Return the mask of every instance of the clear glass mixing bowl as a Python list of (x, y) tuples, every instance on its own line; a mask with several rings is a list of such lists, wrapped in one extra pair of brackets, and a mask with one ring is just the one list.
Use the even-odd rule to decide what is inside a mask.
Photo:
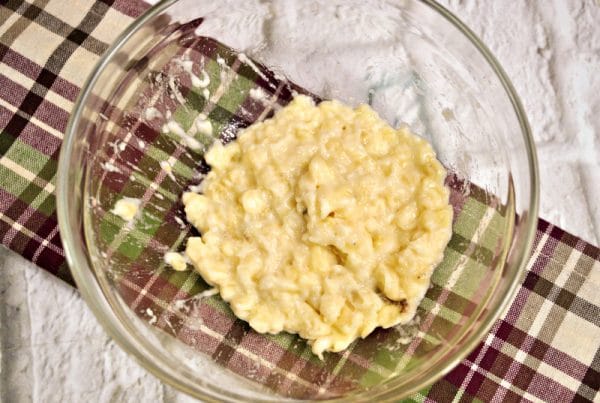
[[(395, 400), (420, 390), (447, 373), (479, 343), (511, 299), (530, 250), (537, 215), (538, 183), (535, 151), (525, 114), (510, 82), (490, 52), (458, 19), (433, 1), (402, 0), (244, 1), (165, 0), (154, 6), (127, 28), (101, 59), (81, 91), (69, 123), (59, 163), (58, 212), (60, 231), (70, 266), (81, 293), (110, 335), (152, 373), (171, 385), (200, 399), (270, 401), (301, 399)], [(336, 98), (353, 105), (368, 103), (394, 127), (404, 123), (432, 143), (448, 171), (455, 216), (453, 237), (414, 322), (410, 326), (378, 331), (339, 354), (327, 354), (323, 362), (311, 355), (305, 343), (294, 335), (260, 336), (234, 317), (218, 295), (206, 295), (207, 285), (193, 272), (173, 272), (163, 263), (165, 251), (182, 249), (190, 232), (181, 209), (180, 193), (198, 181), (206, 170), (201, 151), (217, 137), (229, 141), (240, 128), (266, 116), (290, 100), (294, 91), (314, 94), (316, 99)], [(111, 212), (117, 200), (127, 196), (141, 202), (137, 219), (127, 223)], [(216, 136), (190, 132), (190, 123), (200, 110), (208, 116)], [(161, 128), (169, 115), (181, 125), (185, 133)], [(249, 96), (260, 87), (263, 98)]]

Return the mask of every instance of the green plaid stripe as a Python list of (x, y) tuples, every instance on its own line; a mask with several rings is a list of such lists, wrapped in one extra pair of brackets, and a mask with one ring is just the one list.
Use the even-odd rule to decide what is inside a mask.
[[(449, 178), (455, 212), (454, 235), (433, 278), (433, 284), (419, 308), (419, 321), (404, 329), (379, 330), (340, 354), (327, 354), (323, 362), (315, 358), (304, 341), (291, 334), (259, 335), (233, 316), (228, 306), (217, 296), (200, 298), (208, 287), (196, 273), (175, 272), (165, 267), (161, 255), (165, 250), (181, 250), (192, 229), (180, 220), (184, 216), (179, 199), (182, 189), (199, 182), (207, 167), (200, 154), (187, 150), (173, 133), (161, 133), (159, 120), (148, 122), (138, 117), (150, 98), (143, 97), (145, 104), (116, 104), (114, 110), (107, 110), (104, 130), (112, 132), (118, 143), (98, 151), (100, 156), (91, 174), (95, 178), (86, 190), (96, 200), (87, 217), (90, 235), (97, 238), (99, 259), (110, 264), (112, 277), (126, 303), (152, 325), (192, 346), (208, 358), (283, 395), (306, 398), (326, 398), (374, 386), (419, 365), (423, 357), (434, 358), (437, 346), (455, 341), (459, 330), (473, 323), (479, 301), (486, 297), (480, 284), (492, 284), (501, 272), (488, 270), (489, 265), (498, 264), (498, 242), (508, 219), (494, 197), (473, 186), (465, 199), (460, 180)], [(53, 272), (69, 277), (56, 227), (53, 197), (57, 152), (70, 108), (91, 63), (130, 19), (144, 9), (138, 2), (82, 1), (61, 19), (64, 3), (56, 0), (42, 0), (31, 3), (9, 2), (0, 7), (0, 20), (7, 22), (0, 29), (0, 86), (11, 89), (0, 97), (0, 234), (4, 244)], [(523, 284), (512, 304), (478, 348), (446, 377), (412, 397), (410, 401), (597, 400), (600, 387), (600, 304), (596, 291), (600, 283), (599, 250), (541, 220), (535, 247)], [(266, 116), (275, 104), (285, 105), (299, 88), (280, 83), (269, 70), (242, 63), (235, 52), (212, 40), (194, 37), (192, 23), (179, 41), (161, 47), (162, 54), (180, 57), (184, 54), (211, 74), (210, 101), (200, 91), (191, 89), (188, 75), (172, 71), (178, 78), (186, 105), (179, 104), (173, 91), (165, 87), (163, 97), (152, 101), (160, 112), (173, 111), (175, 118), (186, 129), (200, 110), (207, 114), (222, 141), (231, 141), (238, 129)], [(140, 218), (129, 226), (109, 211), (120, 196), (140, 197), (143, 202)], [(157, 92), (149, 87), (172, 66), (152, 65), (139, 67), (147, 78), (145, 95)], [(249, 90), (258, 86), (273, 97), (266, 106), (248, 96)], [(29, 46), (39, 34), (48, 38), (41, 49)], [(232, 69), (221, 78), (218, 56)], [(174, 162), (172, 177), (159, 164), (166, 160)], [(99, 165), (107, 162), (119, 169), (109, 173)], [(198, 137), (207, 146), (214, 137)], [(574, 347), (573, 339), (588, 341)], [(112, 7), (111, 18), (103, 18)], [(126, 116), (120, 111), (137, 112)]]

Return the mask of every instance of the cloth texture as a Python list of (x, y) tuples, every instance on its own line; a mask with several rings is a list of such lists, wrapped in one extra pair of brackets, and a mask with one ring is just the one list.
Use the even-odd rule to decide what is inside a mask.
[[(61, 142), (76, 96), (93, 65), (122, 30), (148, 7), (142, 2), (121, 0), (91, 1), (36, 0), (31, 2), (11, 1), (0, 3), (0, 211), (0, 236), (2, 244), (66, 281), (72, 283), (58, 232), (55, 201), (56, 170)], [(597, 401), (600, 397), (600, 250), (541, 219), (526, 272), (514, 299), (479, 346), (446, 376), (412, 397), (413, 401)], [(353, 388), (357, 378), (362, 386), (374, 385), (397, 369), (397, 361), (419, 347), (413, 341), (394, 350), (380, 350), (373, 361), (372, 341), (359, 341), (345, 353), (328, 355), (323, 363), (311, 355), (305, 343), (293, 335), (259, 336), (232, 315), (225, 303), (216, 296), (208, 298), (199, 314), (204, 326), (194, 326), (196, 318), (173, 308), (176, 302), (194, 297), (208, 288), (195, 273), (177, 273), (162, 267), (155, 273), (133, 270), (135, 262), (150, 244), (181, 248), (183, 238), (171, 236), (177, 227), (169, 174), (157, 175), (156, 189), (162, 189), (167, 213), (149, 212), (144, 231), (122, 233), (123, 222), (108, 211), (114, 199), (98, 200), (105, 209), (96, 231), (116, 259), (126, 261), (132, 270), (117, 279), (125, 300), (135, 312), (149, 313), (149, 322), (203, 352), (222, 365), (244, 375), (253, 370), (253, 380), (279, 392), (298, 397), (316, 397)], [(456, 270), (459, 265), (472, 283), (485, 279), (472, 277), (479, 262), (493, 260), (492, 234), (503, 225), (504, 213), (483, 193), (475, 190), (455, 204), (454, 234), (446, 258), (437, 270), (416, 327), (421, 330), (435, 321), (448, 321), (448, 332), (474, 309), (469, 303), (476, 291), (446, 286), (452, 277), (460, 284), (461, 276)], [(237, 55), (216, 41), (193, 39), (189, 45), (192, 60), (210, 67), (221, 56), (231, 65), (237, 93), (260, 87), (274, 95), (281, 106), (291, 99), (291, 90), (263, 69), (260, 75), (246, 64), (233, 62)], [(212, 122), (233, 122), (240, 128), (269, 112), (246, 98), (222, 96), (210, 105), (192, 90), (184, 96), (201, 110), (205, 107)], [(155, 156), (164, 150), (157, 140), (160, 127), (138, 124), (131, 132), (146, 143), (143, 148), (126, 144), (128, 156), (136, 155), (138, 164), (160, 165)], [(124, 156), (107, 154), (121, 171), (108, 173), (99, 185), (118, 189), (118, 194), (142, 198), (148, 187), (122, 187), (120, 175), (133, 175), (122, 161)], [(194, 182), (193, 174), (185, 165), (186, 156), (174, 148), (168, 153), (183, 163), (173, 165), (173, 181)], [(398, 334), (380, 330), (373, 336), (386, 343)], [(194, 120), (183, 107), (176, 115), (183, 122)], [(476, 233), (475, 224), (488, 219), (484, 233)], [(241, 105), (248, 111), (246, 118), (235, 117)], [(213, 86), (221, 85), (216, 75), (211, 75)]]

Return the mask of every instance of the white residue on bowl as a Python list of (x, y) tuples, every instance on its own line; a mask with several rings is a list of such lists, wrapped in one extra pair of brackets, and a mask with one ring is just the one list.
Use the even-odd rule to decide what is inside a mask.
[(158, 118), (162, 118), (163, 116), (161, 112), (156, 108), (152, 106), (150, 106), (144, 110), (144, 118), (148, 121)]
[(412, 343), (419, 333), (419, 326), (421, 319), (418, 314), (407, 323), (402, 325), (398, 325), (393, 328), (397, 336), (393, 342), (393, 344), (386, 344), (385, 348), (390, 351), (396, 351), (409, 344)]
[(250, 97), (258, 101), (262, 102), (267, 100), (267, 95), (263, 89), (259, 87), (255, 87), (255, 88), (250, 89), (249, 93)]
[(192, 73), (193, 61), (189, 60), (185, 55), (180, 58), (174, 59), (174, 62), (180, 66), (185, 72)]
[(175, 81), (175, 76), (170, 75), (168, 78), (168, 85), (172, 92), (172, 94), (179, 103), (183, 105), (187, 102), (186, 101), (179, 89), (179, 87)]
[(126, 165), (133, 171), (135, 171), (141, 173), (142, 173), (141, 169), (135, 164), (130, 161), (126, 161)]
[(111, 162), (106, 162), (101, 164), (102, 168), (107, 172), (120, 172), (122, 171)]
[(147, 308), (145, 311), (146, 315), (151, 319), (148, 320), (148, 324), (153, 325), (156, 323), (157, 323), (158, 319), (151, 308)]
[(121, 150), (120, 151), (118, 142), (108, 142), (108, 145), (112, 147), (115, 154), (118, 154)]
[(185, 130), (176, 121), (170, 120), (163, 125), (162, 129), (163, 133), (168, 133), (170, 132), (178, 136), (182, 142), (194, 150), (198, 150), (202, 148), (202, 144), (189, 134), (185, 132)]
[(210, 78), (208, 74), (207, 74), (205, 70), (201, 70), (200, 75), (201, 73), (202, 78), (199, 78), (193, 71), (193, 61), (184, 59), (175, 59), (175, 62), (181, 67), (183, 71), (187, 73), (190, 78), (193, 87), (200, 88), (206, 88), (210, 83)]
[(206, 136), (212, 136), (213, 132), (212, 124), (211, 123), (208, 119), (206, 115), (205, 115), (201, 113), (195, 118), (193, 125), (197, 131), (198, 132)]
[(202, 79), (198, 78), (198, 76), (197, 76), (192, 73), (190, 73), (192, 80), (192, 85), (195, 87), (200, 88), (204, 88), (206, 89), (210, 83), (210, 78), (206, 71), (205, 70), (201, 70)]
[(170, 178), (174, 181), (176, 181), (176, 179), (172, 171), (173, 171), (173, 162), (171, 161), (167, 160), (165, 161), (160, 161), (160, 165), (161, 169), (165, 171)]
[(218, 294), (219, 292), (217, 288), (210, 288), (200, 293), (195, 296), (197, 298), (206, 298)]
[(177, 310), (186, 313), (188, 317), (193, 315), (189, 315), (190, 309), (195, 306), (196, 303), (201, 302), (202, 299), (210, 297), (218, 294), (218, 288), (210, 288), (203, 291), (189, 298), (181, 299), (176, 300), (172, 302), (172, 307)]
[(188, 298), (171, 301), (170, 310), (179, 312), (185, 316), (186, 322), (186, 327), (199, 330), (203, 329), (204, 325), (202, 309), (203, 299), (217, 294), (218, 290), (214, 288), (211, 288)]
[(186, 226), (185, 222), (179, 217), (175, 216), (174, 219), (180, 227), (182, 229), (184, 229)]
[(139, 199), (127, 197), (124, 197), (116, 202), (114, 207), (111, 212), (125, 221), (129, 222), (133, 220), (136, 216), (139, 210), (141, 204), (141, 200)]

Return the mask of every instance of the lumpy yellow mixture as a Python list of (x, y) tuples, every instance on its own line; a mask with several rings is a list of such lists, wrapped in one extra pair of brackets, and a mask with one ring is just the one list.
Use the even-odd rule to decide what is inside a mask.
[(184, 193), (183, 198), (187, 218), (202, 234), (188, 239), (186, 253), (203, 278), (218, 289), (223, 299), (229, 302), (234, 313), (258, 332), (277, 333), (281, 331), (297, 333), (311, 343), (313, 352), (321, 357), (324, 351), (341, 351), (359, 337), (365, 338), (378, 326), (386, 328), (410, 321), (428, 287), (433, 270), (440, 261), (451, 234), (452, 211), (444, 181), (446, 173), (429, 144), (404, 128), (395, 131), (366, 104), (353, 109), (336, 101), (325, 101), (316, 106), (309, 97), (298, 96), (271, 119), (253, 125), (241, 132), (237, 140), (225, 146), (216, 141), (204, 157), (212, 169), (202, 183), (201, 193)]

